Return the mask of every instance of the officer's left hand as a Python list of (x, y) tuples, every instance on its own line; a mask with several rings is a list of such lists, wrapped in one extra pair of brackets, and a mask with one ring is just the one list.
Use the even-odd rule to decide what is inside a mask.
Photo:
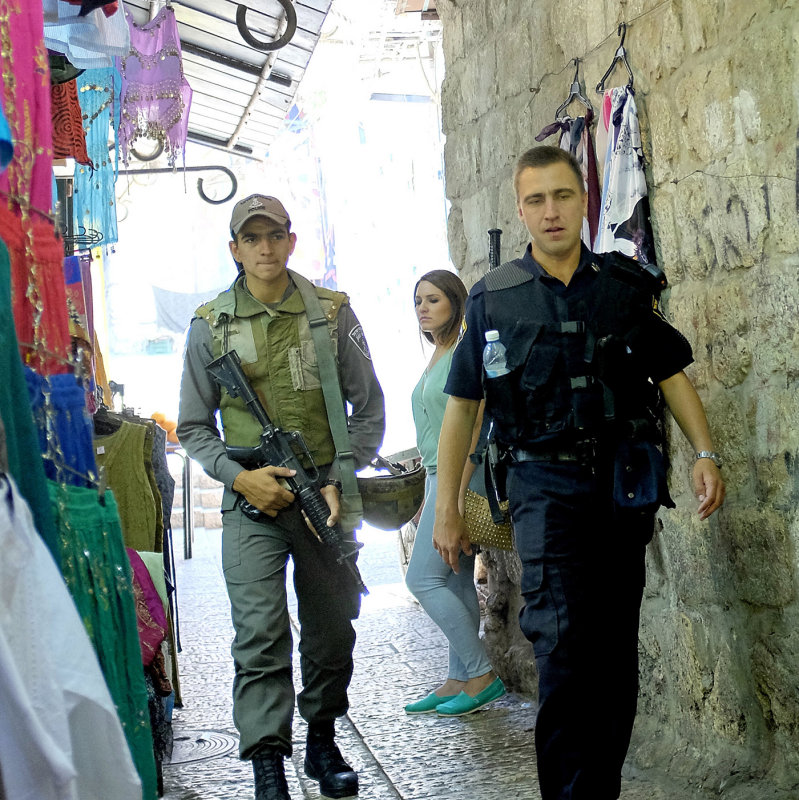
[(703, 458), (695, 462), (693, 473), (694, 492), (700, 503), (698, 513), (701, 520), (705, 520), (712, 514), (721, 507), (725, 497), (725, 486), (719, 469), (711, 459)]

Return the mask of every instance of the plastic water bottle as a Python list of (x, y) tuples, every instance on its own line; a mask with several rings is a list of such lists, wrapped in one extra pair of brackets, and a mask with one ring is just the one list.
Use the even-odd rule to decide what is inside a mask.
[(488, 330), (485, 334), (486, 343), (483, 353), (483, 364), (488, 378), (494, 378), (510, 373), (506, 363), (506, 348), (499, 339), (499, 332), (496, 330)]

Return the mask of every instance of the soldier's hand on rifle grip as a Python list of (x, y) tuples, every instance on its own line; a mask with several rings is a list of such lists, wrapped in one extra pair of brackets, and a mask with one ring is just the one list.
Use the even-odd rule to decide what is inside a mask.
[(232, 489), (242, 495), (246, 500), (268, 516), (275, 517), (279, 511), (289, 506), (295, 499), (294, 494), (282, 486), (278, 479), (282, 477), (293, 477), (296, 471), (283, 467), (268, 466), (254, 470), (245, 470), (240, 473), (233, 482)]

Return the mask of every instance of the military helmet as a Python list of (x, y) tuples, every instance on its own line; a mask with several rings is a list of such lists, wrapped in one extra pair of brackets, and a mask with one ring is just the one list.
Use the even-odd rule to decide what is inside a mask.
[(357, 476), (358, 487), (363, 501), (363, 520), (371, 526), (386, 531), (398, 530), (413, 518), (423, 503), (426, 472), (418, 458), (418, 451), (414, 449), (396, 454), (387, 458), (379, 456), (372, 461), (372, 466), (385, 473)]

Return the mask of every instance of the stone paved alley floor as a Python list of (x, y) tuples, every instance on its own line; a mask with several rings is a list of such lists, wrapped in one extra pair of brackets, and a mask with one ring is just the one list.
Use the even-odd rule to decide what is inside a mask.
[[(529, 698), (511, 694), (475, 715), (447, 720), (428, 715), (410, 718), (402, 712), (404, 704), (425, 694), (445, 675), (446, 645), (443, 636), (406, 591), (402, 579), (394, 534), (368, 530), (358, 536), (365, 544), (358, 564), (371, 594), (365, 598), (357, 628), (355, 670), (350, 693), (350, 715), (338, 721), (338, 742), (359, 775), (361, 800), (499, 800), (539, 800), (532, 735), (536, 708)], [(183, 559), (181, 530), (174, 534), (182, 651), (179, 660), (183, 707), (174, 710), (173, 727), (175, 742), (172, 763), (164, 766), (165, 800), (245, 800), (253, 798), (251, 765), (237, 759), (237, 735), (231, 717), (232, 660), (229, 651), (232, 633), (221, 565), (219, 530), (197, 528), (192, 559)], [(286, 763), (290, 793), (295, 800), (320, 798), (317, 782), (309, 781), (302, 771), (305, 723), (296, 716), (294, 733), (295, 756)], [(698, 793), (657, 787), (640, 777), (626, 780), (621, 800), (697, 800)]]

